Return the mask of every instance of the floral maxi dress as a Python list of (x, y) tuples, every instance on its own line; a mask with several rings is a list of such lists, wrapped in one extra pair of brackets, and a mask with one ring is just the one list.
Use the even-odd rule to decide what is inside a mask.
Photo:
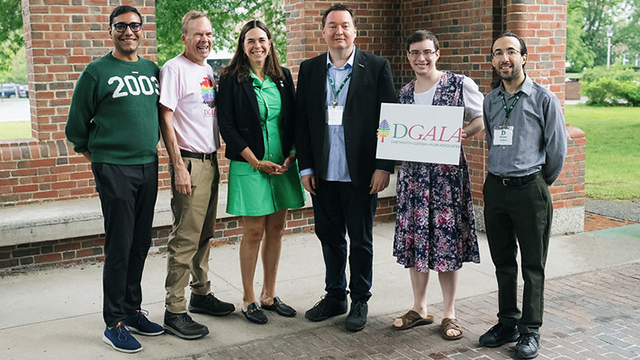
[[(397, 262), (407, 268), (414, 267), (420, 272), (427, 272), (431, 269), (440, 272), (459, 270), (464, 262), (480, 263), (469, 173), (464, 153), (461, 147), (459, 166), (440, 164), (409, 162), (403, 162), (399, 172), (397, 184), (397, 218), (395, 231), (393, 255), (397, 258)], [(464, 106), (463, 89), (464, 76), (445, 72), (437, 85), (432, 105)], [(409, 84), (405, 85), (398, 95), (400, 103), (414, 104), (414, 79)]]

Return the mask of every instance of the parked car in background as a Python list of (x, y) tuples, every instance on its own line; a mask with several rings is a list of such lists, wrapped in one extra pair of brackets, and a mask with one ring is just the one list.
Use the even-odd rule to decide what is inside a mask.
[(28, 85), (21, 85), (13, 83), (4, 83), (0, 85), (0, 98), (18, 98), (16, 97), (24, 98), (28, 97)]
[(28, 98), (29, 96), (29, 90), (28, 85), (19, 85), (19, 97), (24, 98)]

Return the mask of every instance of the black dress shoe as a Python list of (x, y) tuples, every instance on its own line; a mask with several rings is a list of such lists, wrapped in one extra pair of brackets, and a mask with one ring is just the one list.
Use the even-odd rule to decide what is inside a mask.
[(198, 295), (192, 293), (190, 299), (188, 310), (193, 313), (204, 313), (215, 316), (224, 316), (229, 314), (236, 310), (234, 305), (230, 303), (222, 301), (217, 298), (211, 293), (204, 295)]
[(189, 340), (198, 339), (210, 333), (207, 327), (194, 321), (187, 313), (175, 314), (166, 310), (164, 316), (164, 328), (165, 332), (179, 337), (183, 339)]
[(331, 317), (343, 314), (347, 312), (347, 302), (346, 298), (342, 300), (332, 297), (325, 295), (321, 300), (305, 313), (305, 318), (311, 321), (321, 321)]
[(517, 327), (513, 326), (513, 327), (498, 323), (490, 329), (484, 334), (479, 338), (480, 345), (491, 348), (498, 347), (510, 342), (514, 342), (518, 340), (519, 336), (519, 332)]
[(289, 306), (283, 302), (276, 296), (273, 300), (273, 305), (267, 305), (261, 304), (262, 309), (271, 311), (275, 311), (278, 314), (285, 317), (295, 317), (297, 313), (296, 310)]
[(540, 336), (539, 332), (530, 333), (522, 334), (515, 347), (515, 354), (517, 358), (524, 359), (532, 359), (538, 356), (538, 351), (540, 347)]
[(265, 324), (269, 321), (266, 316), (260, 307), (257, 303), (252, 303), (247, 306), (247, 311), (242, 310), (243, 315), (251, 322), (258, 324)]
[(368, 310), (368, 306), (366, 300), (361, 300), (351, 304), (351, 309), (345, 321), (345, 326), (347, 330), (355, 332), (361, 330), (365, 327), (367, 320)]

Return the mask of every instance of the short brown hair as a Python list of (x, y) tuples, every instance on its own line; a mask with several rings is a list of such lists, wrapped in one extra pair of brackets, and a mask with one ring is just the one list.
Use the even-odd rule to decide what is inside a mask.
[(350, 15), (351, 16), (354, 27), (357, 26), (356, 23), (356, 18), (353, 9), (347, 6), (340, 3), (336, 3), (325, 11), (322, 17), (322, 28), (324, 29), (326, 23), (326, 19), (329, 13), (333, 11), (347, 11)]
[(411, 44), (427, 40), (431, 40), (433, 43), (436, 51), (440, 50), (439, 45), (439, 41), (436, 35), (430, 31), (426, 30), (416, 30), (407, 38), (406, 43), (406, 50), (409, 51)]

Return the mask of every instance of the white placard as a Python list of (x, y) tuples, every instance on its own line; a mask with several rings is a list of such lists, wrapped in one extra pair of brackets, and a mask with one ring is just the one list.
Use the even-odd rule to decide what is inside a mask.
[(460, 107), (382, 103), (379, 126), (377, 133), (377, 158), (383, 159), (457, 165), (459, 164), (464, 108)]

